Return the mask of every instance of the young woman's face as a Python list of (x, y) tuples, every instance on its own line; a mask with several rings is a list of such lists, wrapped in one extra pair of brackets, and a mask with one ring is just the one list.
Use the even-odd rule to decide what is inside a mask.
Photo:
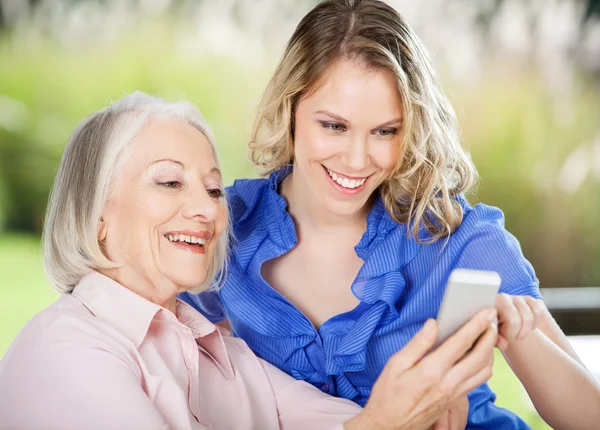
[(295, 145), (294, 178), (307, 187), (307, 195), (328, 211), (339, 216), (347, 216), (355, 214), (363, 209), (370, 197), (396, 165), (402, 138), (402, 120), (401, 104), (394, 75), (387, 69), (370, 70), (355, 61), (340, 61), (333, 64), (327, 72), (323, 85), (315, 92), (301, 99), (296, 108), (294, 141)]

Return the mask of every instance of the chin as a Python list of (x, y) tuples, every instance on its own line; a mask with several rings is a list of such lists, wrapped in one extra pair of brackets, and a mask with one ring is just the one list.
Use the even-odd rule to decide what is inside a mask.
[(328, 201), (326, 201), (324, 206), (333, 214), (340, 217), (345, 217), (354, 215), (362, 210), (367, 202), (362, 200), (358, 201), (337, 201), (332, 199), (328, 199)]
[(175, 276), (171, 277), (172, 282), (182, 291), (187, 291), (196, 288), (204, 282), (206, 278), (206, 273), (201, 274), (197, 274), (183, 277), (181, 276)]

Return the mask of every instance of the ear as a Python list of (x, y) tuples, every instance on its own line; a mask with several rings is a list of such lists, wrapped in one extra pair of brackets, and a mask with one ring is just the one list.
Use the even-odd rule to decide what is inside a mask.
[(107, 233), (106, 225), (104, 220), (102, 216), (101, 215), (98, 225), (98, 241), (101, 242), (105, 240)]

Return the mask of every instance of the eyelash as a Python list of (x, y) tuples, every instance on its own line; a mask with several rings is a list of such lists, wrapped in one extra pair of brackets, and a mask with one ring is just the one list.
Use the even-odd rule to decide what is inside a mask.
[[(321, 122), (322, 127), (326, 129), (335, 133), (339, 133), (347, 130), (347, 129), (343, 124), (334, 122)], [(333, 129), (333, 127), (341, 127), (341, 129)]]
[(168, 181), (164, 182), (160, 182), (157, 184), (167, 188), (174, 189), (181, 188), (181, 182), (177, 181)]
[[(167, 181), (165, 182), (159, 182), (158, 185), (171, 189), (178, 189), (182, 187), (182, 186), (181, 182), (177, 181)], [(208, 189), (207, 192), (211, 198), (219, 199), (224, 196), (224, 193), (221, 189), (218, 188), (214, 189)]]
[[(332, 122), (321, 122), (322, 127), (326, 129), (335, 133), (340, 133), (348, 130), (347, 129), (346, 126), (340, 123)], [(384, 138), (389, 138), (394, 136), (398, 134), (398, 128), (385, 128), (379, 129), (374, 131), (374, 134)], [(381, 132), (387, 133), (382, 135)], [(334, 130), (334, 127), (339, 128)]]
[[(398, 134), (398, 129), (396, 128), (385, 128), (383, 129), (379, 129), (375, 131), (375, 133), (382, 137), (392, 137)], [(387, 134), (380, 134), (380, 132), (384, 132)]]
[[(207, 190), (208, 193), (210, 197), (217, 199), (219, 199), (223, 197), (224, 196), (224, 192), (220, 189), (216, 188), (217, 189), (211, 189)], [(217, 193), (216, 194), (216, 195), (213, 194)]]

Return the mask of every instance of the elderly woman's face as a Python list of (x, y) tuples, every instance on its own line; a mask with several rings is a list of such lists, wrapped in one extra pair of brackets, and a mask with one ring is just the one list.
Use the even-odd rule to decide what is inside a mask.
[(192, 288), (204, 282), (213, 257), (217, 240), (224, 230), (227, 220), (226, 208), (220, 198), (222, 194), (221, 174), (216, 166), (214, 153), (206, 137), (192, 125), (176, 120), (155, 120), (150, 121), (133, 143), (132, 151), (117, 178), (109, 201), (104, 209), (99, 238), (103, 240), (105, 251), (110, 259), (124, 264), (118, 275), (130, 279), (117, 279), (124, 283), (142, 280), (157, 288), (174, 284), (181, 290)]

